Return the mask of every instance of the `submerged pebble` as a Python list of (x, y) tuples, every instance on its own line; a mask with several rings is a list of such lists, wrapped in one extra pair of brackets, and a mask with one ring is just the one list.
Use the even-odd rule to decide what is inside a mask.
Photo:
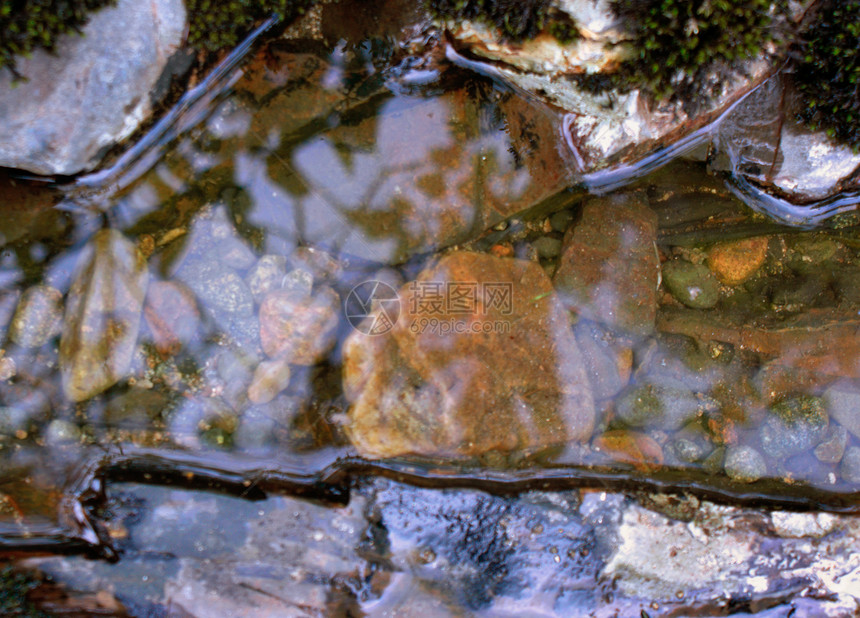
[(755, 274), (763, 264), (767, 256), (768, 242), (768, 237), (755, 237), (745, 239), (720, 243), (712, 247), (708, 254), (708, 265), (719, 281), (727, 285), (733, 286), (741, 284)]
[(844, 427), (837, 425), (831, 425), (827, 430), (823, 437), (821, 442), (815, 447), (814, 454), (817, 459), (825, 463), (838, 463), (842, 458), (848, 442), (848, 432)]
[(38, 348), (60, 332), (62, 313), (62, 295), (60, 291), (52, 287), (44, 285), (37, 285), (28, 288), (21, 296), (9, 327), (9, 337), (15, 343), (24, 348)]
[(823, 438), (829, 422), (822, 398), (804, 395), (787, 399), (777, 403), (770, 408), (771, 413), (761, 430), (761, 442), (763, 450), (770, 456), (778, 460), (801, 453), (811, 448)]
[(262, 361), (255, 369), (252, 381), (248, 389), (248, 399), (255, 404), (260, 404), (269, 402), (289, 385), (291, 373), (289, 363), (285, 360), (277, 359), (268, 361)]
[(52, 421), (46, 428), (44, 437), (46, 442), (50, 445), (57, 445), (74, 443), (79, 441), (82, 435), (79, 427), (75, 424), (65, 420), (57, 419)]
[(250, 289), (234, 269), (218, 261), (193, 258), (186, 261), (177, 272), (176, 277), (190, 288), (205, 307), (218, 319), (224, 320), (234, 315), (247, 316), (252, 315), (254, 304)]
[(322, 361), (335, 342), (336, 329), (339, 323), (340, 299), (336, 292), (327, 286), (322, 286), (312, 296), (300, 295), (288, 290), (275, 291), (266, 296), (261, 305), (259, 314), (261, 342), (265, 353), (272, 358), (281, 357), (288, 359), (290, 363), (301, 365), (312, 365)]
[(840, 470), (843, 480), (849, 483), (856, 484), (860, 484), (860, 447), (852, 446), (846, 450), (841, 463)]
[(269, 292), (279, 289), (287, 273), (287, 260), (285, 256), (268, 254), (261, 257), (249, 271), (245, 279), (255, 302), (259, 304)]
[(664, 285), (676, 300), (691, 308), (698, 309), (711, 309), (718, 303), (720, 292), (719, 283), (714, 275), (705, 265), (695, 264), (684, 260), (678, 259), (664, 263), (662, 267), (662, 274)]
[(767, 472), (767, 466), (763, 457), (757, 450), (749, 446), (736, 446), (727, 449), (724, 464), (726, 473), (733, 480), (744, 483), (750, 483), (756, 481), (765, 476)]
[(629, 426), (643, 428), (653, 428), (658, 427), (670, 429), (677, 429), (696, 416), (698, 412), (699, 403), (693, 392), (682, 388), (652, 384), (646, 384), (634, 388), (621, 395), (616, 404), (616, 412), (619, 419)]

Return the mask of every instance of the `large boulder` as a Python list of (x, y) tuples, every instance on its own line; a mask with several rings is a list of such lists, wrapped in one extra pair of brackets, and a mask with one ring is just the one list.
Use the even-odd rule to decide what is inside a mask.
[(445, 458), (469, 458), (488, 454), (529, 453), (573, 441), (588, 440), (593, 430), (595, 413), (592, 394), (569, 322), (547, 276), (537, 263), (466, 252), (448, 254), (400, 291), (401, 313), (391, 329), (379, 335), (352, 334), (344, 345), (344, 379), (347, 396), (352, 401), (347, 432), (360, 454), (372, 458), (412, 455)]
[(83, 36), (65, 35), (58, 41), (54, 55), (39, 49), (30, 57), (17, 59), (17, 70), (27, 81), (12, 85), (12, 72), (0, 70), (0, 166), (23, 169), (40, 174), (69, 175), (94, 168), (108, 148), (131, 134), (149, 115), (153, 107), (152, 93), (171, 56), (182, 43), (186, 27), (186, 12), (183, 0), (155, 0), (146, 3), (133, 0), (118, 0), (117, 5), (94, 13), (83, 31)]

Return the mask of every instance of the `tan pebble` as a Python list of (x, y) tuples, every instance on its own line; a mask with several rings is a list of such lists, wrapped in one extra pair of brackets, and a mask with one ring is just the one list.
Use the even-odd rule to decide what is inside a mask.
[(278, 359), (261, 362), (257, 367), (248, 390), (248, 399), (255, 404), (267, 403), (272, 400), (289, 385), (291, 373), (289, 364), (285, 360)]
[(174, 228), (164, 233), (157, 243), (157, 246), (163, 246), (184, 235), (188, 232), (185, 228)]
[(720, 243), (711, 248), (708, 257), (708, 265), (710, 269), (722, 283), (733, 286), (741, 284), (755, 274), (765, 261), (768, 247), (768, 237), (754, 237), (745, 239)]

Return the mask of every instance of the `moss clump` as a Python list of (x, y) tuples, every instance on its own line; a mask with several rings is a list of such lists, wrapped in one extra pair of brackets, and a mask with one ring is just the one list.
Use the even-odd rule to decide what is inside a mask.
[(80, 32), (80, 28), (86, 23), (89, 13), (106, 6), (115, 4), (115, 0), (0, 0), (0, 67), (5, 67), (17, 77), (22, 77), (15, 71), (15, 55), (25, 56), (40, 48), (53, 51), (60, 35), (71, 32)]
[(633, 53), (609, 79), (592, 78), (583, 84), (597, 90), (611, 86), (622, 91), (641, 89), (660, 99), (680, 99), (693, 102), (697, 97), (713, 94), (720, 86), (720, 79), (714, 80), (714, 75), (723, 75), (740, 61), (759, 55), (767, 43), (778, 39), (775, 16), (785, 11), (782, 1), (762, 0), (614, 0), (612, 10), (630, 29)]
[(557, 9), (550, 0), (425, 0), (426, 7), (435, 18), (445, 20), (469, 20), (498, 28), (504, 41), (519, 42), (535, 38), (546, 27), (550, 33), (561, 42), (566, 44), (576, 39), (578, 34), (575, 24), (569, 15)]
[(24, 617), (33, 618), (47, 615), (38, 610), (29, 599), (29, 593), (40, 585), (40, 581), (33, 575), (16, 569), (8, 565), (3, 565), (0, 569), (0, 615), (5, 616)]
[(795, 71), (795, 82), (803, 100), (803, 106), (798, 116), (812, 128), (826, 131), (828, 135), (852, 146), (855, 150), (860, 149), (860, 0), (826, 0), (818, 10), (812, 25), (805, 29), (798, 45), (798, 65)]
[(314, 2), (311, 0), (187, 0), (187, 8), (190, 20), (189, 34), (188, 39), (190, 44), (212, 52), (235, 46), (253, 27), (255, 23), (276, 13), (283, 20), (290, 20), (303, 13)]

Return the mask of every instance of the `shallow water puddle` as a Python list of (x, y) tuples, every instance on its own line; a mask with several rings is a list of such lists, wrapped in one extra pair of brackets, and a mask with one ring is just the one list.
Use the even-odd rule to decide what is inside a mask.
[(178, 140), (146, 174), (111, 197), (108, 210), (50, 210), (58, 197), (46, 194), (32, 217), (7, 220), (0, 272), (4, 349), (0, 364), (1, 542), (36, 547), (71, 538), (94, 545), (104, 540), (81, 504), (98, 503), (103, 476), (224, 488), (251, 496), (274, 488), (341, 501), (353, 476), (375, 473), (429, 486), (478, 486), (504, 492), (587, 484), (679, 488), (730, 499), (857, 511), (860, 482), (860, 295), (860, 243), (854, 228), (802, 233), (775, 225), (748, 210), (695, 160), (679, 161), (606, 197), (590, 196), (577, 187), (558, 114), (483, 77), (447, 64), (417, 66), (377, 41), (318, 53), (298, 53), (274, 44), (261, 51), (207, 121)]

